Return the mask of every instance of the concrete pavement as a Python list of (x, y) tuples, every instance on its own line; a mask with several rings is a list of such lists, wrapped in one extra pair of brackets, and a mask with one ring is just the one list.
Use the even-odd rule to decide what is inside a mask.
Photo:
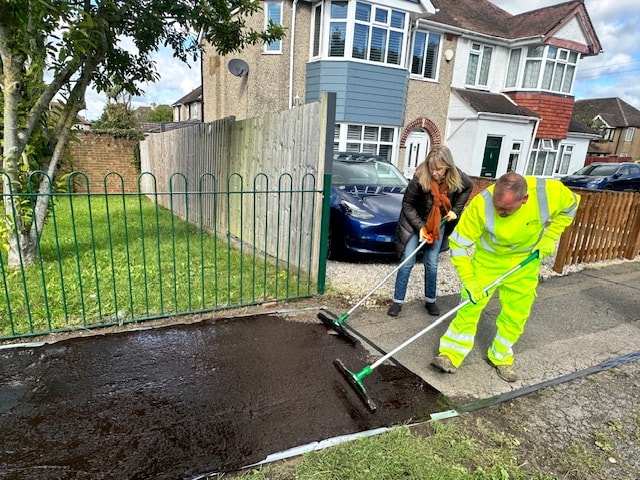
[[(547, 279), (540, 282), (537, 291), (538, 295), (524, 333), (514, 348), (516, 365), (519, 381), (508, 383), (500, 379), (484, 358), (495, 332), (495, 319), (501, 308), (496, 295), (482, 314), (474, 349), (455, 374), (444, 374), (429, 365), (432, 357), (437, 354), (438, 342), (453, 316), (448, 317), (392, 357), (444, 394), (454, 404), (459, 406), (500, 395), (512, 393), (590, 368), (619, 357), (640, 352), (640, 263), (632, 261)], [(388, 317), (385, 308), (361, 310), (349, 317), (347, 324), (371, 351), (374, 361), (395, 348), (440, 318), (428, 315), (421, 301), (406, 302), (399, 317)], [(437, 300), (443, 316), (459, 303), (459, 295), (450, 295)]]

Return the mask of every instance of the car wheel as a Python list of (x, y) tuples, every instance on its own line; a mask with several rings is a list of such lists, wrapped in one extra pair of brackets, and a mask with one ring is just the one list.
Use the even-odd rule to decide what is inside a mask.
[(603, 188), (605, 190), (609, 190), (609, 191), (613, 190), (613, 188), (610, 184), (606, 184)]

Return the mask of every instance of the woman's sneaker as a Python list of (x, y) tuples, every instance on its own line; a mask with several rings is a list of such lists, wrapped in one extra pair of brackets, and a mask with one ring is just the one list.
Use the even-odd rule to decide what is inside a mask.
[(438, 316), (440, 315), (440, 311), (438, 307), (435, 302), (425, 302), (425, 307), (430, 315), (434, 316)]
[(400, 303), (394, 302), (389, 308), (387, 312), (387, 315), (394, 317), (398, 316), (401, 310), (402, 306)]

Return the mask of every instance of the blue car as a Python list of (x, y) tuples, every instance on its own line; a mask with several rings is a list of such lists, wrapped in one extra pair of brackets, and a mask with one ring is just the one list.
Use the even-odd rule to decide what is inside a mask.
[(331, 186), (329, 240), (329, 258), (338, 259), (354, 253), (387, 255), (394, 254), (395, 232), (400, 213), (404, 193), (408, 184), (407, 180), (399, 170), (385, 159), (376, 155), (347, 152), (337, 152), (334, 157)]
[(640, 165), (631, 162), (615, 163), (597, 163), (593, 163), (582, 168), (571, 175), (559, 178), (564, 185), (569, 186), (593, 189), (600, 189), (622, 191), (640, 191)]

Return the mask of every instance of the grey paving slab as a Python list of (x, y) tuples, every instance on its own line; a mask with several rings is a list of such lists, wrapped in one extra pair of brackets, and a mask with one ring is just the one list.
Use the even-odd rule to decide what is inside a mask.
[[(393, 356), (394, 360), (405, 366), (441, 392), (455, 404), (460, 405), (529, 387), (586, 369), (602, 363), (640, 350), (640, 263), (626, 262), (621, 264), (550, 278), (540, 283), (531, 316), (523, 335), (514, 349), (519, 380), (513, 383), (503, 382), (485, 360), (486, 352), (495, 332), (495, 320), (500, 308), (498, 300), (494, 297), (480, 319), (474, 348), (456, 374), (442, 374), (429, 365), (437, 351), (439, 338), (445, 331), (451, 319), (447, 318)], [(406, 303), (399, 317), (393, 318), (386, 315), (386, 309), (382, 308), (356, 312), (347, 321), (369, 348), (373, 361), (395, 348), (434, 322), (435, 317), (429, 316), (421, 303), (415, 301)], [(443, 314), (456, 306), (460, 300), (457, 294), (438, 299)]]

